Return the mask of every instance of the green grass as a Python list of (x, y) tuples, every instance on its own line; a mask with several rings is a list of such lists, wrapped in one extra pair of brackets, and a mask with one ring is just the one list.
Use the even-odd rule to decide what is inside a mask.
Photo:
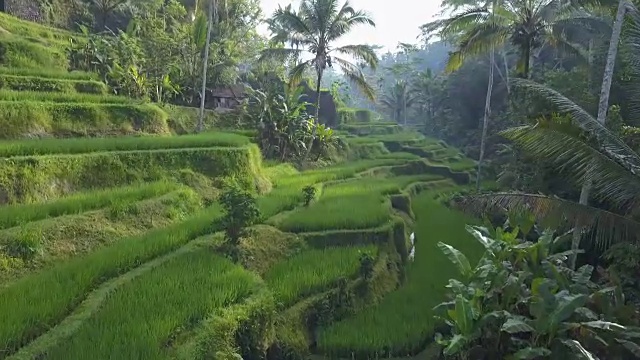
[(154, 104), (149, 104), (77, 103), (42, 102), (35, 101), (0, 101), (0, 126), (3, 130), (0, 134), (1, 139), (10, 139), (30, 137), (44, 137), (53, 135), (57, 137), (69, 137), (90, 136), (121, 135), (139, 133), (168, 134), (170, 131), (167, 123), (168, 115)]
[(65, 79), (47, 78), (34, 76), (9, 75), (0, 73), (0, 89), (11, 91), (53, 92), (66, 93), (83, 93), (100, 94), (105, 95), (108, 91), (108, 87), (103, 83), (98, 81), (82, 79), (81, 80), (71, 79)]
[(216, 255), (207, 248), (203, 248), (192, 253), (188, 253), (170, 261), (122, 286), (110, 295), (97, 314), (88, 319), (70, 339), (47, 351), (46, 359), (163, 359), (168, 358), (163, 344), (173, 332), (183, 325), (191, 324), (202, 319), (214, 310), (240, 301), (251, 293), (258, 283), (255, 276), (226, 259)]
[(0, 101), (4, 102), (25, 101), (44, 102), (65, 103), (69, 104), (78, 103), (103, 104), (134, 104), (141, 103), (144, 101), (135, 100), (127, 97), (114, 95), (78, 93), (48, 92), (30, 91), (22, 91), (0, 90)]
[(310, 205), (309, 207), (301, 208), (286, 215), (274, 224), (284, 231), (297, 232), (310, 232), (326, 230), (351, 229), (365, 229), (380, 226), (390, 220), (391, 204), (385, 195), (397, 193), (413, 182), (434, 180), (442, 178), (435, 175), (417, 175), (392, 178), (364, 178), (347, 181), (325, 187), (319, 201)]
[(376, 246), (363, 246), (361, 247), (341, 247), (306, 250), (275, 265), (266, 273), (265, 280), (274, 293), (277, 301), (285, 305), (290, 305), (300, 298), (325, 289), (333, 284), (342, 277), (351, 277), (356, 274), (360, 266), (359, 259), (360, 254), (367, 253), (375, 256)]
[[(10, 355), (23, 345), (46, 331), (59, 322), (67, 315), (85, 298), (87, 293), (103, 282), (120, 275), (145, 262), (174, 250), (197, 237), (220, 229), (218, 222), (224, 213), (217, 203), (182, 222), (162, 229), (152, 230), (144, 235), (119, 240), (112, 245), (89, 254), (57, 265), (46, 271), (27, 276), (0, 290), (0, 347)], [(268, 210), (262, 206), (270, 201), (275, 202), (281, 206), (290, 207), (296, 204), (287, 204), (280, 198), (270, 194), (260, 199), (269, 199), (260, 203), (263, 214)]]
[(433, 337), (433, 329), (436, 324), (432, 308), (444, 300), (448, 280), (459, 276), (456, 269), (436, 246), (440, 240), (461, 250), (473, 261), (477, 261), (481, 253), (481, 247), (465, 230), (465, 225), (475, 221), (432, 200), (435, 194), (426, 192), (413, 200), (413, 210), (417, 218), (415, 262), (408, 266), (407, 282), (399, 289), (387, 295), (379, 305), (371, 307), (352, 317), (336, 323), (320, 331), (318, 338), (318, 347), (321, 352), (330, 356), (350, 357), (353, 352), (359, 358), (394, 355), (407, 355), (417, 350)]
[(436, 140), (425, 138), (422, 134), (415, 132), (400, 132), (402, 133), (382, 134), (378, 135), (362, 136), (348, 138), (348, 142), (356, 144), (361, 143), (369, 143), (386, 141), (389, 142), (395, 141), (396, 142), (431, 142), (435, 143), (438, 141)]
[(74, 154), (113, 151), (128, 151), (151, 150), (185, 148), (232, 147), (237, 147), (249, 144), (251, 139), (238, 134), (218, 132), (209, 132), (193, 135), (172, 136), (162, 137), (158, 136), (101, 138), (79, 138), (57, 139), (19, 140), (0, 142), (0, 157), (28, 156), (37, 155), (64, 154)]
[(88, 211), (111, 206), (115, 204), (136, 202), (145, 199), (168, 193), (180, 187), (177, 183), (163, 181), (145, 184), (137, 184), (120, 188), (114, 188), (78, 193), (54, 201), (43, 203), (9, 205), (0, 207), (0, 229), (4, 229), (43, 219), (67, 215), (77, 214)]
[(0, 347), (11, 354), (24, 344), (46, 331), (61, 320), (82, 301), (89, 291), (104, 281), (117, 276), (149, 260), (175, 249), (191, 240), (212, 230), (213, 223), (223, 215), (220, 206), (215, 205), (184, 222), (161, 229), (151, 231), (141, 236), (119, 240), (112, 245), (89, 254), (60, 264), (45, 272), (41, 272), (21, 279), (0, 291), (0, 316), (3, 320), (0, 324)]
[(68, 60), (63, 47), (51, 46), (37, 39), (5, 34), (0, 34), (0, 52), (2, 55), (0, 58), (0, 65), (8, 67), (40, 69), (44, 68), (64, 71), (68, 68)]
[(35, 77), (48, 79), (75, 80), (92, 80), (96, 81), (99, 79), (97, 74), (79, 71), (73, 71), (71, 72), (60, 70), (41, 68), (17, 68), (0, 66), (0, 74), (7, 75), (18, 76)]
[(324, 168), (300, 172), (287, 165), (277, 166), (266, 170), (266, 175), (270, 177), (273, 183), (274, 187), (268, 197), (258, 199), (258, 203), (263, 210), (263, 215), (267, 218), (275, 215), (283, 211), (290, 210), (296, 205), (302, 204), (303, 198), (302, 189), (306, 186), (334, 180), (346, 179), (354, 176), (358, 173), (374, 167), (397, 164), (401, 164), (410, 159), (413, 155), (408, 154), (399, 154), (399, 156), (391, 156), (378, 159), (371, 159), (345, 163), (331, 166)]
[(0, 27), (12, 34), (27, 37), (39, 38), (45, 40), (53, 41), (62, 45), (67, 45), (70, 38), (81, 38), (79, 34), (39, 24), (31, 21), (23, 20), (5, 13), (0, 13)]

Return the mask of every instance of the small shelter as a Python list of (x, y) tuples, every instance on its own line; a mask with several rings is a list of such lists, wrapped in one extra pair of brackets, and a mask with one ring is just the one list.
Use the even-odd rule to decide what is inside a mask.
[(234, 109), (240, 105), (247, 95), (244, 85), (240, 84), (212, 89), (208, 89), (207, 100), (208, 107), (216, 109), (218, 108), (229, 109)]

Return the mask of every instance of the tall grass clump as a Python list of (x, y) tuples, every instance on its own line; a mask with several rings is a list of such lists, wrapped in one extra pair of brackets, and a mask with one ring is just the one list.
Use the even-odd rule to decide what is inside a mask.
[(324, 354), (334, 357), (349, 357), (353, 355), (357, 358), (384, 358), (395, 355), (404, 356), (418, 352), (428, 342), (432, 341), (436, 324), (432, 308), (445, 300), (446, 286), (450, 278), (457, 278), (459, 274), (452, 264), (438, 248), (436, 244), (440, 241), (448, 243), (467, 254), (481, 254), (481, 248), (465, 230), (465, 225), (475, 221), (436, 202), (433, 198), (434, 193), (423, 193), (413, 200), (413, 210), (417, 218), (415, 261), (408, 266), (407, 279), (401, 288), (387, 295), (381, 303), (365, 310), (350, 318), (340, 321), (321, 330), (318, 336), (318, 349)]
[(276, 300), (286, 306), (305, 296), (321, 291), (334, 284), (341, 278), (356, 276), (360, 265), (360, 254), (376, 255), (376, 246), (355, 246), (353, 247), (338, 247), (307, 250), (274, 265), (265, 275), (265, 280), (274, 293)]
[(56, 139), (20, 140), (5, 141), (0, 143), (0, 157), (26, 156), (60, 154), (73, 154), (114, 151), (131, 151), (188, 148), (225, 147), (238, 147), (250, 144), (250, 139), (238, 134), (219, 132), (197, 134), (166, 137), (154, 136), (135, 136), (108, 138), (78, 138)]
[(78, 214), (83, 212), (107, 207), (121, 203), (129, 203), (138, 201), (165, 194), (177, 189), (181, 186), (171, 182), (163, 181), (151, 183), (133, 185), (120, 188), (113, 188), (84, 192), (71, 195), (54, 201), (43, 203), (7, 205), (0, 207), (0, 229), (4, 229), (43, 219), (60, 216)]
[(240, 301), (249, 296), (259, 283), (256, 276), (206, 248), (201, 248), (193, 252), (182, 255), (135, 279), (115, 291), (101, 307), (99, 312), (85, 322), (72, 337), (47, 351), (46, 359), (166, 359), (166, 350), (163, 344), (180, 326), (193, 324), (203, 319), (212, 311)]

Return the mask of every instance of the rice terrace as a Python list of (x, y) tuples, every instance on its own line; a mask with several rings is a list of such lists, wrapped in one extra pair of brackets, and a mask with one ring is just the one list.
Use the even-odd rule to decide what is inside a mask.
[[(495, 120), (487, 138), (486, 81), (484, 61), (469, 58), (455, 71), (449, 67), (464, 48), (449, 38), (449, 53), (430, 42), (379, 57), (369, 45), (333, 46), (356, 25), (371, 25), (367, 15), (341, 0), (303, 0), (298, 10), (286, 6), (262, 17), (257, 0), (200, 1), (36, 0), (26, 2), (5, 0), (0, 11), (0, 360), (173, 359), (317, 360), (346, 359), (640, 359), (638, 298), (632, 274), (637, 270), (637, 213), (614, 205), (637, 204), (636, 129), (629, 124), (611, 132), (563, 95), (530, 80), (505, 58), (495, 68)], [(542, 176), (548, 190), (575, 200), (585, 178), (597, 203), (590, 211), (532, 185)], [(548, 97), (560, 113), (547, 110), (538, 98), (517, 93), (522, 88)], [(552, 69), (544, 80), (560, 86), (570, 71)], [(436, 23), (427, 28), (443, 36), (454, 23)], [(255, 29), (265, 18), (273, 37), (264, 37)], [(528, 113), (509, 102), (509, 96), (521, 96)], [(507, 145), (507, 139), (531, 154), (534, 161)], [(610, 149), (628, 154), (605, 162)], [(314, 55), (307, 60), (299, 58), (300, 45)], [(621, 118), (627, 115), (625, 106), (611, 109)], [(526, 72), (546, 65), (526, 62)], [(517, 11), (514, 5), (497, 10)]]

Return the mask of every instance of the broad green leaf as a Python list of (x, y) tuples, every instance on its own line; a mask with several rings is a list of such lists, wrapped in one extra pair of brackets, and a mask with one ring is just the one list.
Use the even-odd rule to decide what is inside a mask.
[(585, 307), (581, 307), (581, 308), (576, 309), (576, 313), (577, 313), (583, 316), (587, 319), (591, 320), (595, 320), (598, 319), (598, 315), (596, 313), (589, 309)]
[(562, 322), (570, 318), (573, 313), (579, 308), (584, 306), (588, 298), (586, 295), (579, 295), (569, 296), (563, 295), (564, 299), (560, 303), (556, 309), (551, 315), (550, 318), (551, 324), (553, 329)]
[(594, 267), (591, 265), (585, 265), (576, 270), (572, 279), (575, 282), (581, 284), (585, 284), (589, 282), (593, 273)]
[(449, 309), (448, 311), (447, 309), (447, 314), (450, 319), (455, 322), (457, 322), (457, 314), (455, 309)]
[(532, 332), (535, 330), (521, 319), (515, 318), (509, 318), (502, 326), (501, 330), (511, 334), (527, 332)]
[(633, 342), (627, 340), (621, 339), (616, 338), (616, 341), (620, 343), (623, 347), (633, 354), (635, 357), (640, 358), (640, 346), (637, 344)]
[(467, 225), (466, 228), (467, 232), (468, 232), (479, 242), (483, 245), (486, 249), (491, 251), (493, 246), (495, 242), (494, 240), (486, 236), (476, 227), (474, 227)]
[(454, 294), (461, 294), (465, 295), (469, 293), (468, 287), (458, 280), (454, 279), (449, 279), (449, 283), (446, 287), (451, 289)]
[(473, 329), (473, 310), (470, 302), (462, 296), (458, 295), (455, 301), (455, 320), (458, 326), (460, 331), (463, 335), (467, 335), (471, 333)]
[(443, 353), (446, 355), (454, 355), (461, 351), (466, 343), (466, 338), (461, 335), (457, 334), (453, 336), (453, 338), (449, 341), (449, 345), (444, 349)]
[(565, 339), (561, 339), (561, 342), (565, 345), (569, 347), (577, 352), (578, 353), (574, 354), (581, 358), (589, 360), (598, 360), (597, 358), (582, 346), (582, 344), (575, 340), (571, 339), (567, 340)]
[(460, 272), (464, 276), (468, 276), (471, 272), (471, 266), (468, 260), (464, 254), (458, 250), (451, 246), (442, 242), (438, 242), (438, 246), (444, 254), (448, 257), (450, 261), (454, 263)]
[(606, 330), (624, 330), (627, 328), (626, 327), (616, 323), (604, 321), (592, 321), (588, 322), (584, 322), (580, 324), (583, 326), (587, 326), (588, 327)]
[(529, 347), (518, 351), (518, 352), (513, 355), (513, 359), (524, 360), (535, 359), (541, 357), (549, 356), (552, 352), (545, 348), (538, 347), (534, 348), (533, 347)]

